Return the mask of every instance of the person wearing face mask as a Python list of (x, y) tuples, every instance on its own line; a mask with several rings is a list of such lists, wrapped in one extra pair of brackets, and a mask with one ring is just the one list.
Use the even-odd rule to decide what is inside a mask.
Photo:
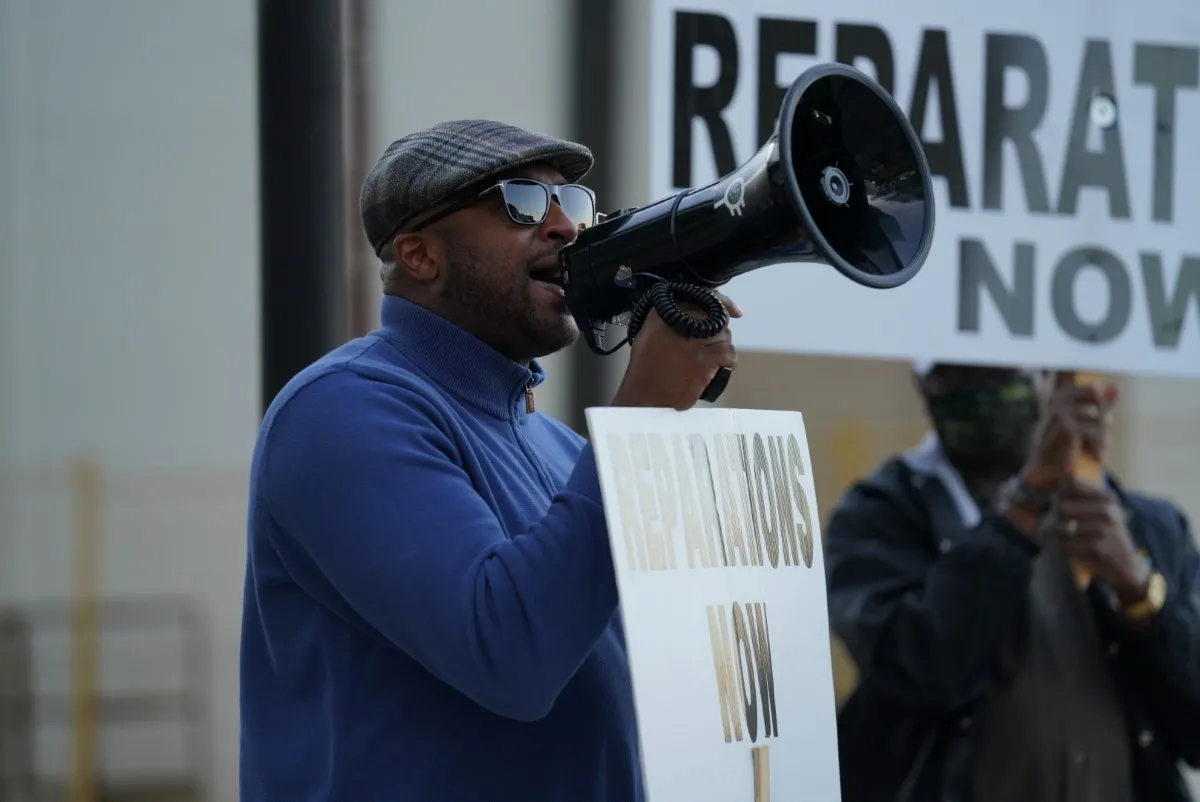
[[(1110, 473), (1099, 487), (1072, 478), (1080, 454), (1104, 458), (1116, 389), (1075, 385), (1071, 376), (997, 367), (919, 364), (916, 383), (933, 427), (910, 452), (891, 456), (871, 475), (853, 485), (832, 511), (824, 533), (831, 628), (844, 643), (859, 672), (859, 683), (837, 714), (843, 802), (1180, 802), (1191, 798), (1179, 764), (1200, 767), (1200, 560), (1188, 522), (1174, 503), (1124, 488)], [(1089, 570), (1093, 580), (1080, 590), (1072, 566)]]

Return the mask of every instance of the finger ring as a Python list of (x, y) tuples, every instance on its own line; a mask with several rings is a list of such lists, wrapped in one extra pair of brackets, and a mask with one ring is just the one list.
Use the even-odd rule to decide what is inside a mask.
[(1078, 528), (1078, 521), (1075, 519), (1070, 519), (1066, 522), (1065, 529), (1069, 536), (1073, 536), (1077, 532)]
[(1100, 419), (1101, 411), (1099, 406), (1095, 404), (1085, 404), (1080, 407), (1080, 414), (1084, 417), (1091, 419)]

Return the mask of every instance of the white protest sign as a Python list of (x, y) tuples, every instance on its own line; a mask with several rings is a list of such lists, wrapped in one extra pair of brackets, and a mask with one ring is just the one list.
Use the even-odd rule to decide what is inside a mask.
[(649, 802), (756, 802), (753, 750), (767, 748), (771, 800), (808, 799), (835, 802), (840, 799), (834, 691), (821, 539), (806, 433), (801, 413), (720, 409), (664, 410), (593, 408), (587, 414), (608, 521), (631, 669)]
[(855, 65), (889, 90), (922, 138), (934, 177), (936, 216), (935, 244), (921, 273), (899, 289), (875, 290), (859, 286), (822, 264), (775, 265), (736, 278), (726, 289), (747, 314), (734, 324), (741, 349), (1035, 365), (1200, 377), (1200, 151), (1194, 145), (1200, 126), (1200, 4), (1194, 0), (1162, 0), (1146, 5), (1099, 0), (1014, 0), (985, 4), (948, 0), (858, 0), (800, 5), (786, 0), (652, 0), (650, 129), (653, 197), (710, 183), (749, 159), (771, 132), (786, 88), (807, 67), (835, 60)]

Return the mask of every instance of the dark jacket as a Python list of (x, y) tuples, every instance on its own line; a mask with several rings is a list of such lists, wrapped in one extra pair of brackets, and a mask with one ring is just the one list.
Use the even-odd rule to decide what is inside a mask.
[[(916, 472), (897, 456), (851, 488), (832, 513), (825, 533), (831, 624), (857, 665), (861, 680), (838, 714), (843, 802), (968, 802), (974, 751), (974, 717), (1004, 644), (1023, 619), (1036, 545), (1002, 518), (985, 514), (973, 532), (965, 526), (944, 483), (935, 476)], [(1141, 633), (1125, 626), (1096, 586), (1089, 591), (1119, 690), (1135, 750), (1134, 771), (1140, 802), (1179, 802), (1192, 799), (1177, 764), (1200, 767), (1200, 559), (1183, 513), (1165, 501), (1126, 491), (1110, 483), (1125, 507), (1132, 537), (1167, 580), (1168, 599), (1153, 623)]]

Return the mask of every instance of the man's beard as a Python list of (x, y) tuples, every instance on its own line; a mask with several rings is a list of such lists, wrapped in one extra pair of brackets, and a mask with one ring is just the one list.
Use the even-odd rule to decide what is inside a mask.
[(447, 245), (446, 279), (442, 303), (457, 316), (461, 316), (476, 336), (511, 358), (519, 360), (535, 358), (556, 352), (572, 344), (578, 336), (578, 330), (571, 320), (537, 306), (529, 294), (531, 289), (527, 266), (519, 270), (500, 268), (490, 263), (479, 249), (470, 244), (456, 243)]

